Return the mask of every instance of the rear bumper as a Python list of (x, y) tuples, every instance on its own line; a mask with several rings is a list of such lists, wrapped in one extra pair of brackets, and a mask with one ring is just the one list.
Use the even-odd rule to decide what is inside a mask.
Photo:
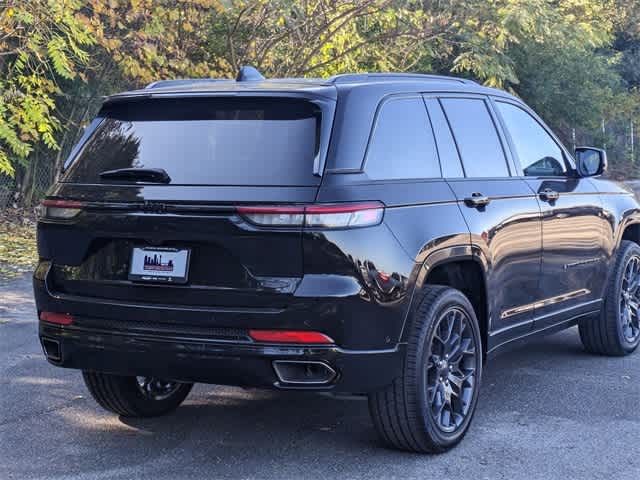
[[(58, 349), (57, 355), (47, 356), (50, 363), (63, 367), (131, 376), (153, 376), (183, 381), (254, 387), (267, 387), (283, 389), (307, 389), (347, 393), (365, 393), (380, 389), (392, 382), (401, 372), (404, 349), (402, 345), (390, 350), (357, 351), (346, 350), (333, 346), (322, 347), (246, 344), (143, 334), (119, 333), (69, 326), (61, 326), (40, 322), (39, 331), (41, 342), (49, 342), (49, 348), (55, 345)], [(274, 361), (293, 361), (316, 362), (327, 366), (336, 373), (328, 382), (322, 384), (312, 383), (307, 384), (282, 382), (274, 369)]]
[[(389, 330), (398, 328), (366, 315), (356, 315), (351, 311), (336, 306), (345, 299), (324, 298), (311, 301), (308, 309), (283, 312), (277, 311), (231, 311), (219, 309), (193, 308), (114, 302), (102, 299), (64, 295), (50, 291), (46, 281), (34, 278), (34, 292), (38, 311), (50, 311), (72, 314), (76, 320), (67, 327), (40, 321), (39, 332), (41, 343), (58, 351), (46, 356), (51, 363), (62, 367), (124, 375), (149, 376), (194, 382), (287, 389), (308, 389), (349, 393), (364, 393), (377, 390), (389, 384), (401, 373), (404, 356), (404, 345), (391, 342), (346, 347), (341, 340), (349, 338), (345, 345), (357, 344), (370, 335), (390, 339)], [(328, 333), (340, 345), (316, 346), (267, 344), (255, 342), (242, 333), (248, 328), (316, 329)], [(274, 362), (310, 362), (333, 373), (329, 381), (320, 383), (283, 382), (274, 369)]]

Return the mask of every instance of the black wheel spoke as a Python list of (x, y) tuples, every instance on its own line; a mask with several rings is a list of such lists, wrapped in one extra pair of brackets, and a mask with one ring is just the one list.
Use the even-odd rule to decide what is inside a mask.
[(450, 383), (458, 392), (461, 391), (464, 380), (465, 380), (464, 375), (457, 375), (453, 373), (451, 373), (448, 378), (450, 382)]
[(427, 401), (430, 407), (432, 417), (438, 427), (445, 432), (451, 432), (463, 424), (464, 420), (469, 413), (475, 387), (476, 361), (477, 346), (469, 318), (465, 312), (459, 308), (453, 307), (440, 316), (432, 337), (426, 368), (427, 392)]
[(449, 427), (451, 422), (451, 411), (448, 409), (444, 409), (442, 413), (441, 422), (444, 427)]
[(446, 336), (445, 345), (449, 345), (450, 342), (453, 334), (455, 323), (455, 314), (451, 313), (447, 318), (446, 329)]
[(173, 381), (165, 380), (153, 377), (137, 377), (137, 381), (139, 389), (144, 396), (153, 400), (163, 400), (169, 397), (179, 389), (181, 383)]
[(462, 339), (459, 335), (455, 334), (450, 343), (448, 347), (449, 349), (448, 356), (449, 354), (449, 362), (453, 362), (454, 357), (458, 358), (462, 353), (461, 345)]
[(151, 383), (153, 379), (152, 377), (144, 377), (142, 385), (142, 388), (145, 393), (148, 394), (150, 390)]

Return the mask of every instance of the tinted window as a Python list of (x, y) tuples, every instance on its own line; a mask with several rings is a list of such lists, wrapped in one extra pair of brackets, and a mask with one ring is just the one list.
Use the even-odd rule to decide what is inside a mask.
[(496, 129), (485, 102), (481, 99), (455, 98), (441, 99), (441, 102), (454, 135), (467, 177), (504, 177), (509, 175), (505, 157)]
[(424, 103), (421, 98), (399, 98), (385, 102), (378, 113), (376, 122), (367, 152), (365, 167), (366, 172), (371, 179), (396, 179), (440, 177), (441, 173), (432, 131)]
[(565, 174), (566, 169), (562, 151), (555, 141), (533, 117), (524, 110), (514, 105), (503, 102), (495, 102), (509, 132), (525, 176), (560, 176)]
[(455, 143), (440, 104), (438, 100), (434, 98), (425, 98), (425, 100), (435, 136), (443, 177), (448, 178), (454, 178), (463, 177), (464, 175)]
[(232, 99), (199, 98), (195, 99), (164, 99), (144, 100), (106, 106), (99, 114), (105, 119), (93, 134), (65, 175), (63, 181), (89, 183), (101, 183), (99, 175), (102, 171), (123, 168), (161, 168), (167, 171), (173, 184), (250, 185), (316, 185), (320, 180), (313, 175), (313, 163), (318, 147), (320, 114), (316, 106), (308, 102), (291, 99), (277, 99), (238, 98)]

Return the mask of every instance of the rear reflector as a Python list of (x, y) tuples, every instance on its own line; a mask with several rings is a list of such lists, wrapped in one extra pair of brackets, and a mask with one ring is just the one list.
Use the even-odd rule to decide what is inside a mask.
[(259, 342), (278, 343), (309, 344), (332, 344), (335, 342), (329, 337), (319, 332), (311, 331), (298, 331), (276, 330), (249, 330), (249, 334), (252, 339)]
[(69, 325), (73, 323), (73, 316), (69, 314), (43, 311), (39, 316), (40, 320), (45, 322), (52, 323), (60, 325)]
[(68, 200), (60, 200), (46, 199), (39, 205), (37, 213), (40, 218), (63, 220), (67, 220), (75, 217), (80, 213), (85, 204), (83, 202)]
[(237, 212), (248, 221), (259, 226), (321, 228), (327, 229), (340, 228), (350, 228), (372, 226), (381, 223), (384, 212), (384, 205), (379, 202), (364, 202), (360, 203), (330, 204), (319, 204), (304, 206), (240, 206), (236, 207)]

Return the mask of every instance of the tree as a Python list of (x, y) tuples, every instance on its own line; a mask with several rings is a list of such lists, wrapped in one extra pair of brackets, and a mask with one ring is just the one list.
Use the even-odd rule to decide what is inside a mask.
[(220, 62), (220, 67), (229, 75), (234, 75), (243, 64), (251, 64), (272, 77), (303, 76), (324, 76), (350, 71), (402, 71), (415, 67), (417, 63), (429, 50), (428, 44), (446, 32), (446, 25), (428, 21), (420, 1), (362, 0), (308, 0), (304, 1), (284, 0), (231, 0), (226, 7), (218, 10), (212, 15), (207, 48)]
[(86, 63), (89, 59), (86, 48), (92, 44), (92, 39), (85, 25), (79, 21), (77, 13), (83, 3), (79, 0), (33, 0), (26, 2), (18, 0), (9, 0), (3, 4), (0, 13), (0, 173), (13, 175), (17, 164), (26, 164), (26, 160), (38, 141), (51, 149), (59, 148), (54, 134), (60, 123), (54, 112), (55, 108), (54, 96), (60, 92), (58, 81), (76, 77), (78, 66)]
[(57, 172), (80, 132), (100, 106), (102, 95), (139, 87), (155, 80), (186, 77), (233, 78), (242, 64), (254, 65), (268, 77), (307, 76), (319, 77), (346, 72), (377, 71), (418, 71), (460, 75), (508, 90), (526, 100), (567, 139), (573, 128), (584, 141), (604, 143), (600, 122), (607, 120), (607, 144), (612, 162), (620, 172), (630, 171), (625, 142), (629, 143), (632, 120), (640, 124), (640, 0), (130, 0), (0, 0), (0, 174), (15, 174), (23, 186), (35, 167), (49, 161)]

